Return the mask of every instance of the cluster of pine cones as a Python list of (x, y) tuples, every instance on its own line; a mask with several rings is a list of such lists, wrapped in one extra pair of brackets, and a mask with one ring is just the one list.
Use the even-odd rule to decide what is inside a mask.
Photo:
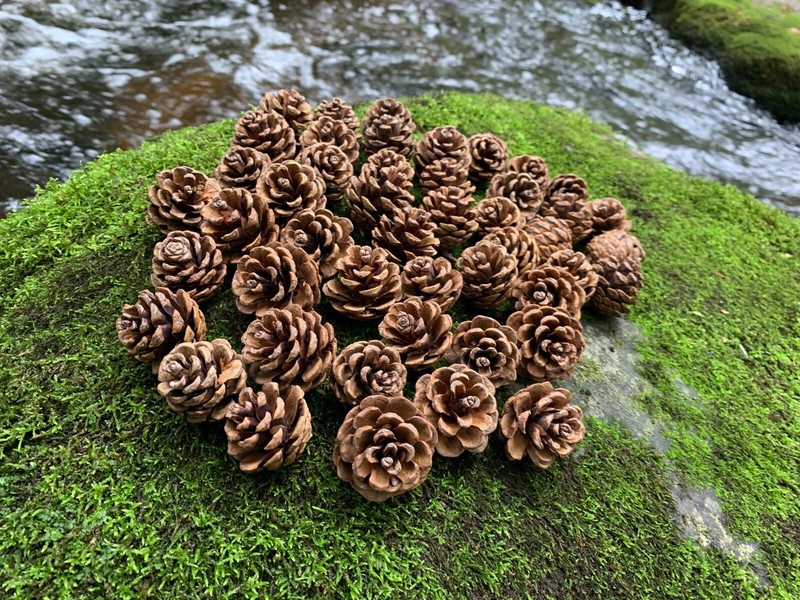
[[(223, 421), (230, 454), (246, 473), (292, 465), (311, 439), (311, 415), (303, 396), (331, 375), (334, 395), (349, 410), (339, 430), (333, 454), (338, 475), (368, 500), (381, 501), (414, 488), (426, 479), (435, 453), (448, 457), (483, 451), (497, 426), (510, 460), (528, 458), (543, 468), (572, 451), (585, 432), (581, 409), (570, 403), (570, 392), (550, 382), (571, 376), (586, 347), (579, 315), (586, 304), (605, 316), (626, 314), (642, 287), (641, 265), (644, 255), (620, 201), (610, 198), (590, 201), (586, 181), (571, 173), (551, 178), (545, 161), (532, 155), (510, 158), (504, 141), (490, 133), (467, 137), (452, 126), (437, 127), (419, 136), (407, 107), (392, 98), (375, 101), (361, 122), (349, 105), (335, 97), (313, 109), (296, 90), (269, 93), (237, 122), (232, 144), (211, 178), (183, 165), (160, 174), (149, 194), (149, 217), (166, 237), (155, 245), (152, 267), (153, 290), (141, 291), (137, 303), (123, 307), (117, 326), (119, 340), (136, 359), (151, 363), (168, 406), (194, 423)], [(243, 350), (238, 354), (226, 340), (205, 341), (205, 318), (198, 305), (220, 291), (229, 269), (238, 310), (255, 317), (242, 337)], [(338, 352), (333, 328), (315, 310), (324, 297), (338, 313), (357, 320), (377, 320), (380, 339), (357, 341)], [(519, 378), (534, 382), (507, 399), (499, 415), (495, 391)], [(484, 313), (454, 326), (449, 311), (458, 300)], [(410, 372), (418, 374), (413, 401), (403, 396)], [(475, 201), (476, 185), (487, 187), (486, 199)], [(503, 324), (496, 319), (512, 304), (514, 311)]]

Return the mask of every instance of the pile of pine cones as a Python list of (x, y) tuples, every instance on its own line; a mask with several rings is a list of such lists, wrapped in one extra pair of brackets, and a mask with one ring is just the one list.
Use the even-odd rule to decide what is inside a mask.
[[(427, 478), (435, 453), (448, 457), (483, 451), (497, 428), (510, 460), (529, 459), (543, 469), (572, 451), (585, 432), (581, 408), (570, 403), (570, 392), (551, 383), (571, 376), (585, 351), (580, 315), (586, 305), (603, 315), (627, 314), (641, 288), (643, 252), (621, 203), (611, 197), (590, 201), (586, 182), (574, 173), (551, 177), (544, 159), (527, 155), (510, 158), (504, 141), (490, 133), (467, 137), (452, 126), (435, 127), (420, 137), (408, 108), (391, 98), (376, 101), (361, 121), (348, 104), (335, 97), (313, 109), (296, 90), (269, 93), (237, 122), (231, 146), (211, 177), (183, 165), (159, 174), (149, 194), (149, 217), (165, 236), (153, 249), (152, 290), (141, 291), (137, 303), (124, 306), (116, 325), (120, 341), (135, 359), (151, 363), (167, 405), (193, 423), (224, 422), (229, 454), (246, 473), (292, 465), (311, 439), (311, 417), (304, 395), (330, 377), (334, 395), (349, 410), (339, 430), (333, 456), (338, 475), (368, 500), (380, 501), (415, 488)], [(230, 270), (238, 310), (255, 317), (243, 335), (240, 354), (225, 340), (205, 341), (205, 318), (198, 304), (220, 291)], [(350, 319), (378, 322), (379, 339), (356, 341), (338, 352), (334, 330), (314, 309), (323, 301)], [(510, 397), (499, 412), (495, 392), (520, 378), (533, 382)], [(454, 326), (449, 311), (460, 299), (475, 316)], [(415, 379), (413, 400), (404, 397), (404, 388)], [(475, 200), (476, 185), (486, 186), (485, 200)], [(414, 194), (415, 179), (422, 198)]]

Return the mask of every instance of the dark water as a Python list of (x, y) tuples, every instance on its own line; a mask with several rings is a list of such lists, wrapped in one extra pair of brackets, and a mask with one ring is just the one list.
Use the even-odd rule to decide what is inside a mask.
[(91, 1), (1, 0), (0, 9), (0, 205), (11, 206), (52, 177), (61, 178), (102, 151), (132, 145), (162, 130), (234, 115), (269, 89), (295, 86), (314, 101), (336, 94), (355, 102), (387, 95), (410, 95), (441, 90), (489, 91), (587, 111), (593, 117), (610, 123), (643, 150), (693, 174), (729, 182), (800, 216), (800, 128), (781, 126), (749, 100), (729, 91), (716, 65), (681, 46), (639, 12), (611, 2), (592, 5), (569, 0), (511, 1), (471, 0), (415, 2), (362, 1), (230, 1), (122, 0)]

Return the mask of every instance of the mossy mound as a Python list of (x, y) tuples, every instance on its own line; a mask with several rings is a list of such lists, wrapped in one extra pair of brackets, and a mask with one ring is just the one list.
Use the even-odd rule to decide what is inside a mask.
[[(800, 224), (731, 187), (691, 178), (649, 159), (636, 157), (605, 127), (584, 116), (493, 96), (451, 95), (408, 102), (422, 129), (449, 123), (469, 134), (491, 130), (507, 140), (512, 152), (546, 156), (554, 172), (577, 172), (586, 178), (594, 197), (615, 196), (625, 203), (647, 252), (645, 288), (630, 320), (642, 330), (639, 371), (650, 382), (636, 399), (640, 408), (661, 424), (670, 449), (661, 456), (615, 421), (588, 420), (588, 435), (575, 455), (547, 470), (507, 462), (496, 438), (483, 455), (437, 461), (425, 486), (381, 505), (368, 504), (336, 477), (329, 455), (343, 413), (326, 385), (310, 395), (316, 435), (296, 466), (271, 474), (245, 476), (227, 456), (221, 428), (192, 426), (166, 409), (147, 366), (131, 360), (117, 342), (113, 324), (120, 307), (148, 285), (151, 251), (159, 233), (146, 219), (147, 189), (158, 171), (183, 163), (210, 172), (229, 143), (232, 121), (173, 132), (133, 150), (104, 155), (61, 184), (50, 183), (26, 208), (0, 223), (0, 430), (4, 457), (0, 466), (0, 588), (4, 597), (246, 597), (473, 598), (477, 597), (660, 598), (800, 597), (800, 311)], [(676, 485), (712, 489), (721, 500), (729, 532), (760, 546), (761, 579), (734, 557), (681, 536), (671, 489)], [(237, 312), (229, 290), (206, 306), (210, 338), (225, 337), (237, 346), (249, 319)], [(373, 327), (337, 325), (341, 344), (371, 333)], [(687, 385), (700, 396), (690, 402), (681, 390)]]

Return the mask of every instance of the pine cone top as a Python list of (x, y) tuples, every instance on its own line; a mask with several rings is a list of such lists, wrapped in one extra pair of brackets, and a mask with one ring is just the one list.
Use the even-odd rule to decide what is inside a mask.
[(447, 362), (464, 364), (488, 379), (497, 387), (501, 387), (517, 379), (516, 370), (520, 357), (515, 330), (487, 316), (477, 316), (471, 320), (461, 322), (456, 330), (451, 350), (446, 355)]
[(598, 276), (588, 259), (583, 253), (570, 250), (561, 250), (551, 255), (545, 264), (566, 269), (575, 279), (578, 285), (584, 290), (587, 302), (593, 294), (597, 284)]
[(393, 167), (408, 181), (412, 181), (415, 173), (413, 168), (406, 157), (391, 148), (385, 148), (370, 155), (367, 160), (367, 163), (372, 165), (379, 171)]
[(306, 447), (312, 436), (311, 416), (304, 398), (303, 390), (297, 386), (290, 386), (282, 391), (276, 383), (266, 383), (258, 393), (247, 387), (240, 393), (235, 403), (230, 404), (225, 430), (228, 441), (228, 454), (239, 462), (239, 467), (243, 472), (252, 473), (264, 470), (272, 470), (293, 464)]
[(314, 112), (314, 116), (318, 119), (323, 116), (342, 121), (352, 130), (356, 131), (360, 125), (360, 121), (351, 106), (339, 97), (332, 97), (334, 98), (324, 100), (318, 104)]
[(280, 238), (283, 243), (291, 243), (305, 251), (318, 266), (319, 272), (322, 278), (328, 278), (334, 275), (336, 271), (335, 263), (353, 243), (352, 236), (353, 226), (349, 219), (337, 216), (325, 209), (313, 210), (307, 209), (300, 212), (290, 220), (281, 232)]
[(491, 198), (487, 198), (478, 202), (474, 209), (475, 214), (475, 218), (479, 225), (480, 231), (487, 233), (497, 229), (514, 228), (520, 228), (524, 226), (525, 220), (518, 206), (513, 202), (507, 198), (500, 196)]
[(213, 296), (223, 285), (226, 271), (222, 253), (217, 247), (213, 238), (190, 231), (173, 231), (162, 241), (156, 243), (153, 255), (151, 281), (155, 287), (165, 287), (175, 291), (183, 288), (195, 301), (200, 302)]
[(309, 124), (299, 139), (301, 146), (305, 148), (318, 143), (329, 143), (338, 147), (344, 152), (351, 164), (358, 159), (359, 147), (355, 131), (349, 128), (345, 122), (335, 120), (330, 117), (323, 116)]
[(148, 214), (152, 222), (157, 225), (160, 231), (165, 234), (174, 230), (189, 230), (198, 231), (202, 219), (201, 210), (210, 198), (220, 190), (220, 184), (214, 179), (208, 178), (202, 173), (188, 167), (180, 166), (170, 170), (159, 173), (156, 184), (150, 188)]
[(516, 204), (525, 214), (536, 215), (543, 202), (543, 194), (534, 176), (527, 173), (519, 173), (511, 171), (496, 174), (492, 177), (491, 182), (486, 194), (487, 198), (498, 196), (506, 197)]
[(467, 241), (477, 231), (478, 227), (474, 211), (470, 208), (473, 202), (472, 196), (466, 194), (464, 188), (450, 186), (433, 189), (423, 198), (422, 205), (431, 215), (431, 219), (436, 225), (435, 233), (440, 242), (440, 247), (445, 250), (449, 250)]
[(391, 215), (382, 215), (378, 224), (372, 231), (372, 246), (384, 248), (387, 252), (389, 259), (402, 265), (418, 256), (435, 256), (440, 241), (434, 234), (436, 227), (427, 211), (416, 207), (408, 207), (404, 209), (394, 209)]
[(506, 300), (511, 294), (518, 273), (516, 257), (508, 252), (504, 246), (496, 244), (490, 241), (482, 240), (472, 247), (465, 249), (456, 264), (462, 274), (464, 282), (462, 290), (462, 296), (479, 308), (494, 308)]
[(368, 122), (383, 116), (388, 116), (401, 119), (401, 120), (413, 123), (412, 116), (410, 112), (404, 104), (393, 98), (383, 98), (375, 101), (367, 110), (364, 120), (365, 126)]
[(626, 210), (622, 203), (618, 200), (614, 198), (604, 198), (590, 202), (588, 206), (592, 224), (592, 233), (597, 234), (612, 230), (618, 229), (626, 232), (631, 229), (632, 224), (627, 218)]
[(527, 173), (533, 176), (542, 191), (546, 191), (550, 184), (548, 168), (546, 163), (543, 158), (537, 156), (525, 155), (521, 155), (511, 159), (508, 164), (508, 170), (512, 172), (521, 173)]
[(540, 262), (547, 261), (552, 254), (561, 250), (567, 250), (572, 249), (573, 242), (571, 229), (568, 224), (556, 217), (550, 216), (546, 216), (533, 219), (525, 224), (524, 230), (528, 232), (536, 243)]
[(636, 262), (641, 263), (645, 257), (644, 251), (638, 239), (622, 230), (614, 229), (603, 233), (593, 238), (586, 246), (586, 251), (590, 261), (594, 263), (602, 259), (609, 257), (614, 257), (621, 262), (629, 259)]
[(466, 136), (454, 127), (448, 126), (435, 128), (425, 133), (423, 139), (418, 142), (416, 148), (416, 163), (418, 168), (422, 169), (433, 161), (441, 158), (450, 157), (459, 161), (466, 167), (470, 166), (471, 157), (469, 145)]
[(456, 457), (467, 451), (474, 453), (482, 452), (488, 444), (489, 436), (496, 428), (498, 423), (498, 414), (494, 386), (488, 379), (465, 365), (458, 364), (437, 369), (431, 374), (424, 374), (417, 382), (414, 403), (426, 419), (437, 429), (438, 435), (436, 450), (440, 455), (447, 457)]
[(268, 156), (251, 147), (232, 146), (222, 158), (215, 171), (215, 177), (223, 187), (238, 187), (254, 191), (257, 181), (261, 174), (271, 162)]
[(326, 379), (336, 354), (337, 344), (332, 325), (322, 322), (321, 316), (313, 310), (305, 310), (297, 304), (290, 304), (284, 309), (270, 309), (249, 325), (242, 337), (244, 362), (248, 365), (250, 375), (260, 386), (274, 381), (283, 390), (292, 385), (300, 386), (306, 392), (319, 386)]
[(285, 223), (302, 210), (307, 209), (315, 210), (325, 208), (326, 201), (325, 194), (325, 183), (322, 177), (313, 167), (292, 160), (288, 160), (281, 163), (273, 162), (262, 175), (257, 183), (257, 193), (267, 200), (268, 204), (275, 214), (276, 221), (280, 224)]
[(558, 198), (566, 199), (571, 203), (581, 200), (587, 202), (589, 198), (588, 187), (585, 181), (577, 175), (573, 174), (562, 174), (552, 179), (547, 189), (546, 196), (548, 203), (552, 205)]
[(296, 132), (302, 131), (313, 119), (312, 107), (306, 100), (304, 96), (294, 89), (288, 91), (283, 88), (275, 92), (269, 92), (260, 100), (259, 105), (262, 110), (269, 111), (273, 111), (284, 118), (291, 128)]
[(247, 373), (241, 357), (235, 353), (228, 342), (222, 338), (210, 341), (180, 343), (162, 360), (158, 374), (158, 392), (165, 397), (169, 407), (175, 412), (185, 414), (189, 423), (214, 422), (224, 419), (229, 405), (246, 386)]
[(468, 141), (471, 157), (469, 170), (472, 176), (479, 179), (489, 179), (496, 174), (502, 172), (506, 167), (509, 155), (507, 146), (504, 141), (494, 134), (486, 133), (471, 136)]
[(572, 316), (579, 319), (581, 314), (581, 309), (586, 300), (585, 293), (583, 289), (567, 269), (546, 264), (529, 269), (521, 274), (512, 293), (516, 301), (515, 306), (516, 310), (522, 310), (529, 305), (541, 307), (548, 306), (563, 310)]
[(408, 298), (417, 297), (423, 300), (431, 300), (439, 304), (443, 312), (447, 311), (455, 304), (461, 293), (463, 282), (461, 273), (453, 269), (451, 264), (446, 258), (435, 258), (424, 256), (408, 261), (404, 267), (401, 278), (403, 297)]
[(378, 394), (391, 397), (402, 395), (407, 378), (407, 372), (396, 349), (378, 340), (360, 341), (348, 345), (334, 361), (332, 370), (333, 378), (332, 387), (338, 399), (347, 406), (355, 406), (368, 396)]
[(539, 261), (538, 252), (535, 240), (529, 233), (524, 230), (512, 227), (506, 227), (508, 228), (496, 229), (483, 238), (484, 240), (505, 247), (511, 255), (515, 256), (517, 260), (518, 273), (522, 273), (530, 267), (536, 265)]
[(353, 165), (341, 148), (331, 143), (317, 143), (303, 149), (297, 158), (297, 162), (309, 165), (315, 168), (321, 176), (325, 183), (325, 195), (328, 201), (332, 202), (338, 200), (349, 185), (350, 180), (353, 175)]
[(366, 162), (359, 177), (351, 177), (350, 187), (347, 194), (347, 201), (351, 219), (363, 233), (368, 233), (376, 226), (382, 214), (391, 214), (395, 208), (404, 209), (409, 207), (414, 198), (410, 191), (413, 184), (404, 171), (395, 167), (381, 168)]
[(283, 308), (291, 304), (296, 304), (308, 310), (320, 302), (319, 275), (317, 265), (305, 251), (291, 244), (285, 245), (279, 242), (272, 242), (266, 245), (254, 248), (238, 261), (232, 284), (237, 306), (242, 313), (263, 316), (270, 308)]
[(412, 135), (416, 127), (413, 122), (397, 116), (387, 115), (381, 115), (370, 119), (366, 117), (363, 124), (363, 147), (368, 154), (372, 154), (384, 149), (391, 149), (408, 158), (413, 153), (414, 147)]
[(636, 298), (644, 285), (641, 270), (644, 253), (638, 239), (622, 230), (611, 230), (593, 238), (587, 245), (587, 251), (594, 270), (598, 275), (597, 287), (592, 298), (592, 306), (601, 314), (612, 316), (627, 314), (630, 310), (630, 306), (636, 304)]
[(233, 145), (253, 148), (265, 155), (272, 161), (280, 161), (290, 159), (296, 154), (296, 139), (295, 132), (281, 115), (273, 111), (267, 111), (259, 109), (253, 109), (244, 113), (235, 126), (234, 132)]
[(562, 187), (559, 191), (548, 196), (539, 212), (540, 216), (553, 216), (561, 219), (570, 227), (573, 243), (581, 241), (592, 232), (592, 219), (588, 201), (582, 195), (568, 191)]
[(356, 491), (370, 501), (379, 502), (408, 491), (422, 484), (430, 470), (437, 441), (437, 430), (424, 418), (412, 402), (406, 398), (375, 395), (366, 398), (357, 406), (349, 411), (338, 432), (333, 457), (339, 477), (353, 486)]
[(455, 158), (449, 157), (433, 160), (424, 167), (420, 174), (419, 178), (420, 186), (425, 190), (429, 191), (444, 187), (458, 187), (463, 189), (466, 196), (471, 195), (475, 190), (469, 179), (469, 169), (463, 162)]
[(452, 319), (448, 314), (442, 312), (440, 305), (432, 301), (425, 301), (412, 297), (391, 306), (378, 327), (379, 332), (384, 342), (398, 350), (406, 366), (411, 369), (423, 369), (431, 366), (441, 359), (449, 349), (454, 335), (451, 331)]
[(530, 378), (537, 382), (559, 379), (565, 379), (572, 374), (583, 356), (585, 344), (581, 322), (560, 309), (530, 305), (522, 311), (515, 312), (508, 318), (507, 325), (513, 328), (516, 332), (521, 355), (521, 363)]

